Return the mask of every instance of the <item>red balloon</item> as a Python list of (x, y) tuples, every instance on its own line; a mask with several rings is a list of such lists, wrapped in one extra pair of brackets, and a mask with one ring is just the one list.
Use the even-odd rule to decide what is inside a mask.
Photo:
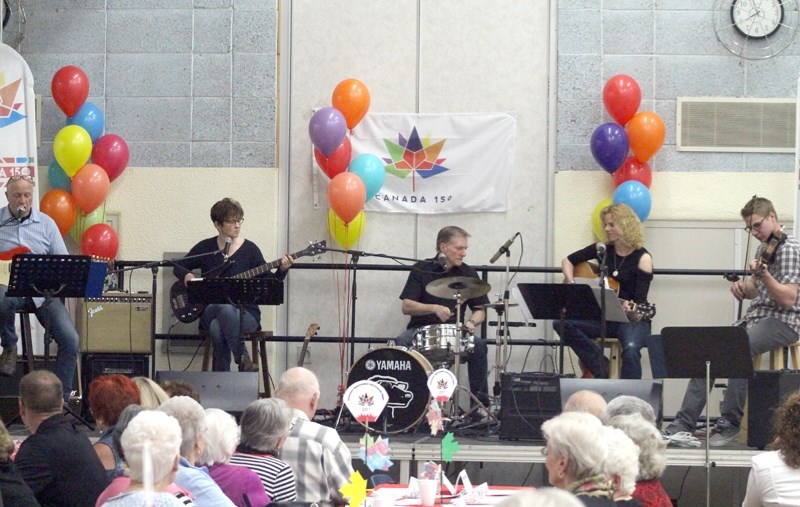
[(640, 182), (649, 189), (652, 181), (652, 173), (651, 169), (647, 163), (641, 162), (634, 157), (628, 157), (613, 174), (615, 188), (626, 181), (634, 180)]
[(125, 141), (120, 137), (114, 134), (107, 134), (97, 139), (92, 150), (92, 162), (102, 167), (107, 174), (110, 182), (113, 182), (125, 169), (129, 160), (129, 150)]
[(89, 93), (89, 80), (85, 73), (78, 67), (70, 65), (61, 68), (55, 73), (51, 82), (51, 92), (55, 101), (62, 111), (69, 117), (74, 116), (85, 102)]
[(639, 85), (631, 76), (622, 75), (616, 75), (609, 79), (603, 89), (603, 101), (608, 112), (619, 124), (624, 125), (636, 114), (641, 102), (641, 91)]
[(352, 149), (350, 139), (346, 136), (341, 144), (334, 151), (327, 159), (322, 152), (318, 148), (314, 148), (314, 155), (317, 162), (322, 170), (330, 179), (346, 170), (350, 163)]
[(71, 194), (63, 189), (53, 189), (45, 194), (41, 199), (39, 205), (40, 211), (52, 218), (58, 227), (61, 234), (64, 235), (68, 233), (76, 218), (76, 204)]
[(116, 231), (107, 224), (103, 223), (93, 225), (86, 230), (81, 238), (80, 247), (81, 254), (85, 255), (89, 255), (105, 259), (112, 260), (116, 257), (119, 246), (119, 240)]
[(327, 192), (330, 206), (339, 218), (347, 225), (356, 218), (363, 208), (366, 201), (366, 187), (362, 179), (355, 174), (348, 172), (344, 172), (335, 176), (328, 185)]
[(108, 194), (110, 186), (109, 178), (103, 168), (95, 164), (87, 164), (71, 179), (71, 188), (75, 201), (86, 214), (91, 213), (104, 202)]

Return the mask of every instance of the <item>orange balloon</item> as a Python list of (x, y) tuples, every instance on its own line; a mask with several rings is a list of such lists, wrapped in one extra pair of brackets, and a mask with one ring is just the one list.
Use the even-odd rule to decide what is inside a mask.
[(631, 150), (638, 161), (645, 163), (657, 153), (662, 146), (665, 138), (665, 127), (663, 122), (659, 115), (653, 112), (640, 112), (633, 116), (626, 126)]
[(337, 175), (332, 179), (328, 186), (327, 191), (330, 206), (339, 218), (347, 225), (355, 219), (364, 207), (366, 200), (366, 187), (361, 178), (354, 174), (349, 172), (345, 172)]
[(86, 214), (91, 213), (104, 202), (108, 194), (110, 186), (110, 181), (108, 175), (104, 169), (98, 165), (89, 163), (85, 165), (72, 179), (71, 184), (71, 188), (75, 201)]
[(340, 82), (336, 87), (332, 95), (332, 105), (342, 113), (346, 120), (348, 129), (353, 129), (363, 118), (369, 109), (370, 101), (370, 95), (366, 85), (362, 82), (353, 78), (349, 78)]
[(58, 227), (61, 234), (66, 235), (74, 223), (76, 216), (76, 204), (71, 194), (62, 189), (53, 189), (45, 194), (40, 201), (40, 210), (53, 219)]

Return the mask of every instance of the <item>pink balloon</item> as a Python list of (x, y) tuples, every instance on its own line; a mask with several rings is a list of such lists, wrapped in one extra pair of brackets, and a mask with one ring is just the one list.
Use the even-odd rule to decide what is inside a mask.
[(129, 150), (125, 141), (120, 137), (114, 134), (107, 134), (97, 139), (92, 150), (92, 162), (102, 167), (108, 175), (109, 181), (114, 181), (125, 169), (129, 160)]
[(72, 178), (71, 185), (72, 195), (80, 208), (86, 213), (90, 213), (100, 206), (106, 198), (108, 194), (110, 186), (109, 178), (103, 168), (95, 164), (87, 164)]

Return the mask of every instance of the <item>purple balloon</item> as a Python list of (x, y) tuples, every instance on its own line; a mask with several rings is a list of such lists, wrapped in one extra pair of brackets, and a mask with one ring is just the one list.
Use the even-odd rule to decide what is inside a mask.
[(343, 115), (338, 109), (331, 107), (324, 107), (313, 114), (309, 124), (309, 135), (314, 146), (326, 157), (330, 156), (342, 142), (346, 134), (347, 130), (346, 120)]
[(612, 173), (622, 164), (627, 156), (629, 148), (629, 138), (624, 128), (620, 125), (612, 122), (599, 125), (592, 135), (590, 145), (592, 154), (600, 166), (604, 168), (607, 172)]

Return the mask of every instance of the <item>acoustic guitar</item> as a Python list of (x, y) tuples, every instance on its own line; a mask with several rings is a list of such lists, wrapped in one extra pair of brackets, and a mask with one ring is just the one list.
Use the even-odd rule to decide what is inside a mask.
[[(170, 303), (173, 313), (178, 320), (184, 323), (189, 323), (198, 319), (202, 313), (206, 305), (199, 303), (189, 303), (188, 290), (182, 279), (174, 282), (170, 290)], [(242, 279), (251, 278), (267, 272), (280, 266), (281, 260), (280, 258), (273, 261), (243, 272), (232, 277)], [(326, 240), (313, 242), (305, 249), (288, 255), (293, 260), (306, 256), (313, 256), (324, 252), (326, 247)]]
[[(627, 301), (632, 312), (639, 316), (642, 320), (651, 320), (656, 314), (656, 308), (655, 304), (647, 303), (637, 303), (629, 300)], [(582, 278), (599, 278), (599, 265), (586, 261), (578, 264), (574, 267), (573, 277)], [(618, 294), (620, 286), (619, 281), (609, 276), (607, 279), (608, 286)], [(620, 298), (620, 302), (624, 303), (626, 300)], [(566, 279), (563, 281), (566, 283)]]

